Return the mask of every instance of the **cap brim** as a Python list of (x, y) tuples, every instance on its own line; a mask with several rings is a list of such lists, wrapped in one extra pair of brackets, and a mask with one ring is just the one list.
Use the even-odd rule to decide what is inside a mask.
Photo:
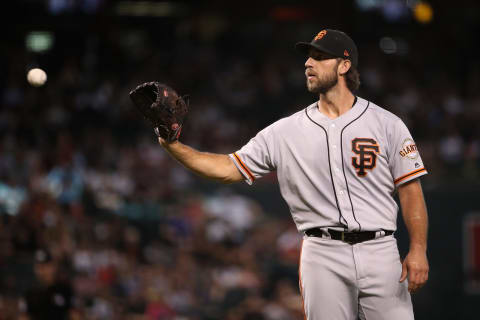
[(295, 44), (295, 49), (299, 52), (306, 55), (311, 48), (315, 48), (310, 44), (312, 43), (304, 42), (299, 42)]
[(331, 52), (328, 50), (317, 44), (313, 44), (308, 42), (299, 42), (295, 44), (295, 49), (301, 53), (308, 56), (310, 49), (315, 49), (328, 54), (335, 56), (337, 56), (336, 54)]

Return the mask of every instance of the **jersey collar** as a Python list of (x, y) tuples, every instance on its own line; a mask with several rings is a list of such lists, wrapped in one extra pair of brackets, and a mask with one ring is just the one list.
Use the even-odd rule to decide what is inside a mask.
[(345, 113), (338, 117), (334, 119), (330, 119), (325, 115), (320, 112), (317, 106), (318, 101), (307, 107), (307, 112), (309, 116), (316, 122), (323, 125), (327, 125), (333, 123), (341, 127), (341, 126), (345, 125), (354, 119), (358, 117), (361, 113), (365, 111), (365, 109), (368, 105), (368, 101), (360, 97), (355, 96), (354, 104), (353, 104), (352, 108)]

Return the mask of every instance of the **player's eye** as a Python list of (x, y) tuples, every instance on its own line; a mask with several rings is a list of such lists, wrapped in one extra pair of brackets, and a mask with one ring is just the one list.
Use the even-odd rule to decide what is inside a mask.
[(333, 58), (331, 55), (315, 50), (311, 50), (309, 53), (309, 57), (313, 58), (315, 60), (319, 61), (328, 59), (332, 59)]

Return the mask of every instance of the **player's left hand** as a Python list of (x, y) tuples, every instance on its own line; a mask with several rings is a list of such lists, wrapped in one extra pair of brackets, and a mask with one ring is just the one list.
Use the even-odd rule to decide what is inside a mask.
[(429, 266), (427, 258), (425, 251), (421, 250), (410, 250), (410, 251), (405, 259), (402, 264), (402, 272), (400, 282), (402, 282), (406, 279), (408, 274), (408, 291), (412, 293), (416, 291), (422, 287), (426, 282), (428, 280)]

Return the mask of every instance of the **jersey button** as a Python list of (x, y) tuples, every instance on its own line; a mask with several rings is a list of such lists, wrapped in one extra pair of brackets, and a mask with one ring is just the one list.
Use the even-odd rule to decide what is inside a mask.
[(331, 127), (334, 128), (335, 128), (335, 124), (331, 124)]
[(335, 149), (338, 147), (335, 145), (331, 146)]
[(344, 193), (343, 189), (342, 191), (341, 189), (339, 192), (340, 195), (343, 195)]
[(341, 171), (340, 170), (340, 169), (336, 167), (335, 170), (337, 172)]

